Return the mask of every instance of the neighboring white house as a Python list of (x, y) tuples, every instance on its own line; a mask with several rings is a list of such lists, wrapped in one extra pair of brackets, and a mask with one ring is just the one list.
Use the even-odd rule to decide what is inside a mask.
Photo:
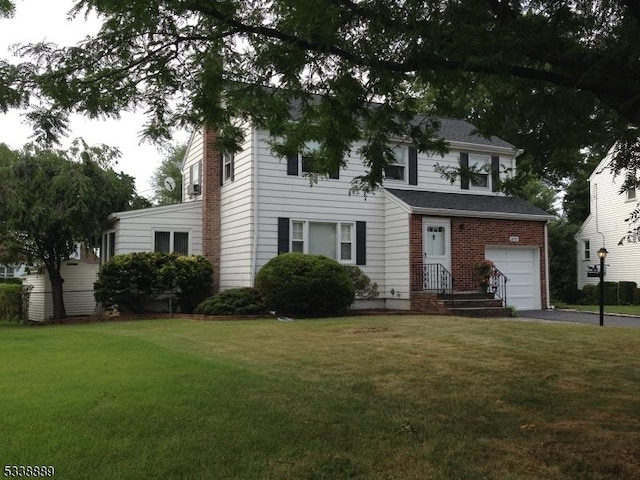
[(24, 265), (6, 265), (0, 264), (0, 278), (20, 278), (24, 274), (25, 270)]
[[(94, 283), (96, 279), (99, 266), (96, 262), (88, 263), (79, 259), (71, 259), (64, 262), (61, 267), (61, 275), (64, 280), (63, 293), (66, 312), (67, 316), (90, 315), (97, 313), (97, 307), (94, 295)], [(33, 272), (26, 275), (23, 280), (23, 286), (29, 285), (33, 287), (30, 292), (28, 317), (29, 321), (43, 322), (51, 319), (53, 315), (52, 287), (46, 270), (40, 273)]]
[[(637, 225), (631, 225), (625, 220), (638, 205), (640, 194), (635, 188), (620, 192), (629, 174), (637, 178), (637, 172), (631, 172), (615, 175), (609, 167), (615, 156), (615, 146), (608, 153), (594, 170), (589, 178), (590, 192), (590, 214), (576, 234), (578, 244), (577, 273), (577, 286), (581, 289), (587, 284), (599, 284), (598, 274), (600, 262), (597, 251), (604, 246), (608, 252), (605, 261), (605, 281), (617, 282), (622, 281), (634, 281), (640, 285), (640, 239), (638, 235)], [(620, 246), (619, 243), (624, 237), (625, 241)]]
[[(435, 265), (453, 279), (455, 290), (476, 289), (471, 273), (472, 262), (489, 257), (509, 279), (507, 303), (521, 309), (547, 308), (548, 301), (547, 222), (552, 218), (547, 213), (520, 200), (496, 193), (497, 184), (508, 169), (515, 170), (518, 148), (496, 137), (488, 139), (474, 133), (474, 127), (465, 121), (443, 118), (439, 134), (449, 142), (450, 152), (443, 157), (421, 154), (410, 144), (400, 142), (395, 150), (398, 163), (386, 169), (383, 189), (367, 197), (349, 194), (352, 178), (365, 173), (356, 144), (352, 149), (345, 168), (311, 186), (301, 154), (283, 160), (273, 155), (268, 144), (269, 133), (246, 124), (244, 145), (235, 155), (217, 151), (215, 131), (203, 128), (192, 135), (183, 164), (183, 204), (115, 214), (103, 236), (104, 260), (117, 253), (166, 249), (167, 241), (158, 243), (157, 232), (169, 232), (169, 251), (175, 250), (175, 232), (189, 232), (190, 249), (184, 253), (203, 253), (214, 265), (214, 289), (223, 289), (253, 285), (256, 274), (267, 261), (283, 252), (321, 253), (346, 264), (357, 264), (379, 287), (380, 295), (374, 306), (422, 310), (424, 290), (432, 290), (427, 280), (429, 270)], [(485, 168), (482, 173), (471, 178), (460, 177), (452, 184), (435, 170), (436, 163), (442, 166), (473, 166)]]

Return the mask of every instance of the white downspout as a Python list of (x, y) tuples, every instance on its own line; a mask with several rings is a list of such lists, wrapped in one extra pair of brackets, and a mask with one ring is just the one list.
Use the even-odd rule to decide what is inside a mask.
[(252, 160), (253, 202), (253, 232), (251, 258), (251, 263), (250, 282), (251, 286), (255, 286), (255, 277), (257, 273), (257, 252), (259, 237), (258, 231), (259, 227), (258, 200), (258, 137), (258, 131), (252, 123), (250, 132), (251, 138)]
[(548, 227), (549, 221), (547, 220), (544, 225), (544, 232), (545, 254), (545, 274), (546, 280), (545, 278), (546, 292), (546, 309), (549, 309), (551, 305), (550, 301), (549, 268), (549, 252), (548, 231)]

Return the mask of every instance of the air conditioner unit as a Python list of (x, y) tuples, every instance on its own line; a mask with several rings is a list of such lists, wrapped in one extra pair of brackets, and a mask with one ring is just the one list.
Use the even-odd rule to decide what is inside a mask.
[(187, 189), (187, 193), (190, 195), (199, 195), (201, 192), (201, 188), (200, 184), (190, 184)]

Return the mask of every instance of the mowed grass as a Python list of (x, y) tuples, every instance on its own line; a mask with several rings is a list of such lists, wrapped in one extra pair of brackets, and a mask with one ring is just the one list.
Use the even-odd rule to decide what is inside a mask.
[(29, 328), (0, 323), (0, 464), (5, 465), (54, 465), (59, 479), (640, 479), (640, 330), (534, 322), (413, 316), (310, 320), (287, 323), (272, 321), (207, 322), (173, 319)]
[[(604, 313), (615, 313), (622, 314), (635, 315), (640, 316), (640, 305), (604, 305)], [(598, 313), (599, 311), (599, 305), (567, 305), (563, 304), (558, 306), (558, 308), (571, 309), (581, 311), (585, 311), (589, 312)]]

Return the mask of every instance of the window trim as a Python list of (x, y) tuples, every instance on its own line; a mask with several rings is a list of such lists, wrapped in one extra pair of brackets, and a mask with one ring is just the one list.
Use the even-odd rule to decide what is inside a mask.
[[(193, 250), (192, 239), (193, 238), (191, 229), (168, 229), (161, 227), (152, 229), (151, 234), (151, 252), (158, 252), (155, 247), (156, 233), (169, 233), (169, 252), (164, 253), (176, 253), (180, 255), (188, 256), (192, 254)], [(188, 235), (187, 242), (187, 253), (175, 252), (175, 233), (183, 233)]]
[[(324, 224), (330, 224), (335, 226), (336, 238), (336, 242), (335, 246), (336, 256), (335, 260), (342, 264), (356, 264), (356, 257), (357, 253), (356, 244), (356, 222), (352, 221), (335, 221), (313, 220), (290, 219), (289, 226), (290, 230), (289, 241), (289, 251), (309, 254), (309, 225), (313, 223)], [(350, 259), (342, 259), (342, 244), (347, 242), (342, 242), (342, 225), (350, 225), (350, 242), (351, 246), (350, 251)], [(302, 239), (294, 238), (294, 224), (302, 224)], [(298, 243), (302, 243), (302, 252), (298, 246), (294, 250), (294, 242)]]

